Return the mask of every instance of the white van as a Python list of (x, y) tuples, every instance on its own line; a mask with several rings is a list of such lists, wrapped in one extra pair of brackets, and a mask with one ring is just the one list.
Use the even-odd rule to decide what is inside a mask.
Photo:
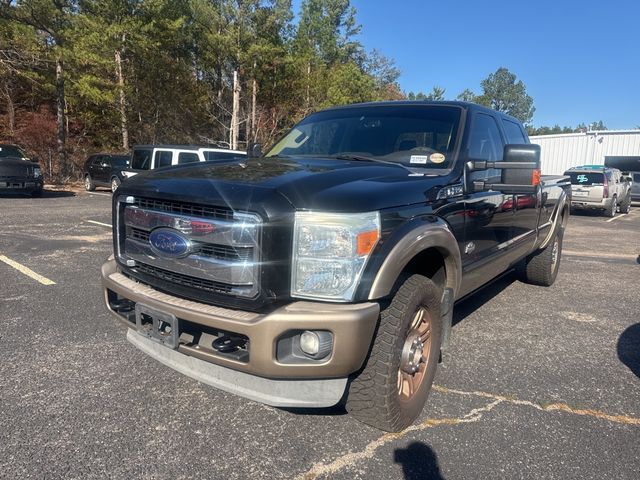
[(246, 156), (246, 152), (212, 147), (205, 147), (182, 145), (138, 145), (133, 147), (129, 169), (123, 172), (124, 176), (129, 177), (145, 171), (160, 168), (198, 162), (213, 161), (228, 161), (241, 158)]

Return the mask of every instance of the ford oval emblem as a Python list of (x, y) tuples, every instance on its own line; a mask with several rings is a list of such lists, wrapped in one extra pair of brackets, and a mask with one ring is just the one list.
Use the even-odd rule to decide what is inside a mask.
[(178, 258), (186, 256), (191, 252), (191, 242), (184, 236), (176, 230), (169, 228), (155, 228), (149, 236), (149, 242), (151, 247), (154, 252), (161, 256), (173, 258)]

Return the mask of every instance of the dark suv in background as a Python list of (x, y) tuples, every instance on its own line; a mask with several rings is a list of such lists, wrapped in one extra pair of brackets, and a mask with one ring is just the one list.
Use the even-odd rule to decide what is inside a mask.
[(15, 145), (4, 144), (0, 144), (0, 193), (25, 193), (34, 196), (41, 196), (43, 191), (43, 178), (41, 169), (38, 162), (27, 157), (25, 152)]
[(110, 187), (114, 192), (126, 177), (122, 171), (129, 168), (130, 157), (126, 154), (106, 154), (102, 153), (90, 156), (86, 161), (84, 167), (84, 182), (86, 191), (93, 191), (97, 186)]

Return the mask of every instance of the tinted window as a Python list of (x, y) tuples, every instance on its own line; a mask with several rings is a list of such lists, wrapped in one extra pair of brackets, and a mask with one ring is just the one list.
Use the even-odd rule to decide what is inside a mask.
[(180, 152), (178, 158), (178, 164), (183, 164), (190, 163), (199, 162), (199, 158), (198, 154), (190, 152)]
[(129, 156), (119, 155), (118, 156), (114, 156), (110, 157), (111, 159), (111, 165), (115, 167), (125, 167), (129, 165)]
[(203, 151), (203, 155), (206, 161), (227, 160), (235, 158), (245, 156), (237, 153), (230, 152)]
[(155, 168), (167, 167), (172, 165), (173, 151), (155, 151)]
[[(501, 138), (497, 123), (493, 117), (489, 115), (480, 113), (475, 116), (469, 141), (469, 157), (474, 160), (499, 161), (503, 160), (503, 142)], [(502, 173), (497, 169), (487, 169), (487, 170), (471, 172), (471, 180), (487, 179), (491, 179), (498, 182)]]
[(585, 185), (589, 186), (594, 185), (604, 185), (604, 177), (603, 173), (599, 172), (566, 172), (565, 175), (568, 175), (571, 179), (571, 183), (574, 185)]
[(640, 174), (638, 173), (634, 173), (633, 176), (633, 182), (640, 182)]
[(517, 123), (504, 119), (502, 121), (505, 132), (507, 139), (507, 143), (512, 144), (523, 144), (527, 142), (521, 128)]
[(26, 154), (18, 148), (14, 146), (2, 145), (4, 146), (0, 146), (0, 157), (7, 157), (26, 158)]
[(307, 156), (321, 159), (352, 155), (382, 160), (419, 168), (450, 168), (458, 134), (460, 108), (451, 107), (408, 105), (393, 106), (363, 107), (351, 107), (325, 111), (310, 115), (295, 127), (265, 155), (269, 157), (278, 156)]
[(137, 170), (146, 170), (150, 168), (152, 150), (148, 149), (134, 149), (131, 162), (131, 168)]

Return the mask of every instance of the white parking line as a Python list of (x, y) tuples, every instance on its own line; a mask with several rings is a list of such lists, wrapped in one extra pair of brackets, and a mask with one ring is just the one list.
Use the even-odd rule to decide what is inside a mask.
[(621, 218), (622, 218), (626, 217), (630, 215), (632, 215), (632, 213), (629, 213), (625, 214), (620, 214), (617, 216), (615, 216), (605, 221), (608, 223)]
[(25, 266), (19, 263), (14, 261), (3, 255), (0, 255), (0, 261), (1, 261), (14, 268), (25, 275), (35, 280), (44, 285), (55, 285), (55, 282), (43, 276), (38, 274), (32, 270)]
[(108, 193), (90, 192), (87, 191), (86, 193), (90, 195), (106, 196), (110, 196), (112, 195)]
[(94, 224), (111, 228), (112, 226), (113, 225), (97, 221), (91, 220), (86, 220), (87, 223), (91, 223)]

